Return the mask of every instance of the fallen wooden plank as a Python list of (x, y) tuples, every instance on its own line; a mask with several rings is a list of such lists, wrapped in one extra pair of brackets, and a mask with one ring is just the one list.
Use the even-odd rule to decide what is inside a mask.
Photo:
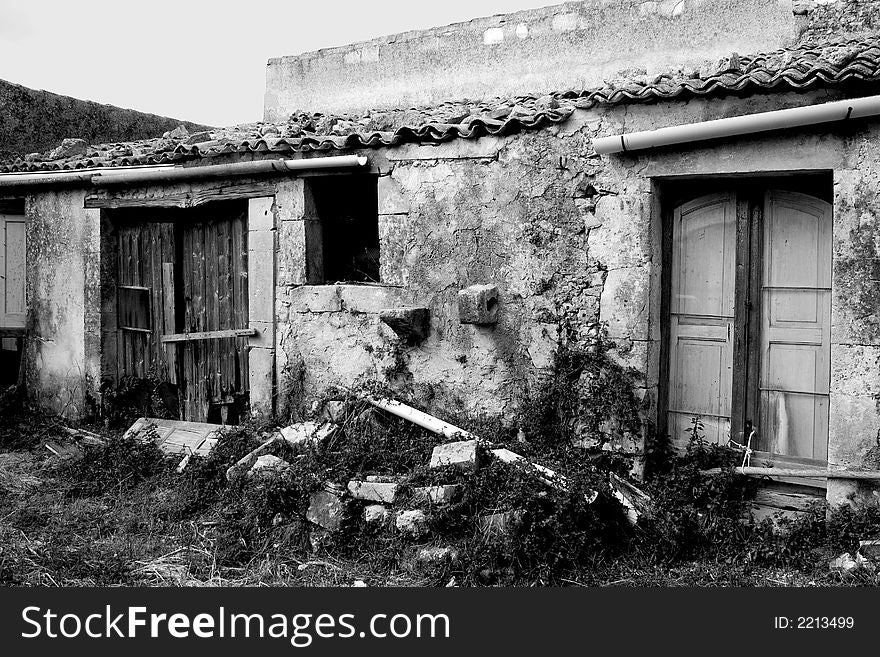
[(157, 435), (156, 443), (160, 450), (168, 454), (191, 455), (206, 456), (212, 450), (224, 428), (234, 429), (234, 427), (223, 427), (222, 425), (155, 418), (140, 418), (125, 432), (124, 437), (133, 438), (141, 437), (152, 427)]
[(228, 329), (212, 331), (186, 333), (178, 334), (166, 334), (161, 336), (161, 343), (168, 343), (194, 341), (201, 341), (215, 339), (243, 337), (255, 336), (258, 332), (257, 329), (251, 328), (245, 329)]
[(776, 490), (772, 490), (765, 488), (758, 488), (752, 501), (754, 505), (780, 510), (803, 512), (810, 510), (811, 507), (817, 503), (825, 501), (825, 497), (814, 494)]
[[(828, 470), (816, 468), (807, 468), (803, 469), (787, 468), (745, 467), (738, 467), (733, 470), (736, 474), (748, 476), (759, 476), (805, 478), (868, 480), (880, 480), (880, 471), (862, 471)], [(701, 473), (709, 475), (722, 473), (722, 468), (714, 468), (701, 471)]]
[(275, 443), (285, 441), (281, 433), (277, 433), (244, 456), (226, 470), (226, 480), (231, 481), (239, 473), (250, 468), (259, 456)]
[(635, 524), (642, 516), (649, 517), (652, 511), (652, 502), (651, 497), (632, 484), (613, 473), (609, 473), (609, 483), (613, 495), (619, 500), (626, 510), (627, 518), (631, 524)]

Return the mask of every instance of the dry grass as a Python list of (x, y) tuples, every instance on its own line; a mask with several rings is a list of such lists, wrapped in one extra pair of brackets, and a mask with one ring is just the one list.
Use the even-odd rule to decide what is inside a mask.
[[(195, 488), (174, 471), (175, 462), (153, 468), (141, 481), (121, 475), (120, 482), (97, 490), (71, 478), (88, 476), (90, 463), (81, 456), (58, 458), (27, 436), (62, 441), (67, 438), (58, 421), (34, 416), (0, 417), (0, 422), (0, 585), (47, 586), (355, 586), (445, 586), (450, 580), (450, 572), (441, 578), (423, 576), (396, 559), (418, 548), (381, 536), (366, 540), (357, 537), (342, 549), (331, 547), (316, 554), (307, 549), (294, 529), (300, 522), (292, 514), (262, 530), (258, 541), (235, 525), (251, 498), (228, 498), (224, 479), (220, 494), (209, 487)], [(599, 553), (548, 580), (543, 573), (502, 583), (522, 585), (621, 586), (747, 586), (880, 585), (880, 574), (867, 572), (845, 579), (828, 571), (826, 554), (816, 555), (813, 568), (772, 568), (759, 566), (742, 559), (703, 558), (670, 565), (658, 562), (649, 555), (632, 551), (613, 555)], [(478, 583), (474, 577), (455, 571), (453, 582)], [(104, 472), (96, 481), (115, 482), (116, 472)], [(206, 495), (205, 504), (193, 504), (192, 495)]]

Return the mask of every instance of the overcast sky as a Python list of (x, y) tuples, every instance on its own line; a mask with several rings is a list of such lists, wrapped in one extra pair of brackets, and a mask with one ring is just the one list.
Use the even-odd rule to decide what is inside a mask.
[(0, 79), (61, 94), (217, 126), (261, 120), (266, 63), (269, 58), (306, 52), (414, 29), (438, 26), (483, 16), (557, 4), (562, 0), (444, 0), (436, 4), (411, 0), (366, 1), (238, 0), (155, 0), (140, 2), (117, 0), (0, 0)]

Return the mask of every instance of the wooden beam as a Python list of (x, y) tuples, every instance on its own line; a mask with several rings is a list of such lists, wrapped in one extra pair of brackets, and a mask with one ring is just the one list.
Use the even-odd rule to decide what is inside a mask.
[(162, 343), (194, 341), (198, 341), (225, 338), (246, 337), (258, 335), (257, 329), (251, 328), (246, 329), (233, 329), (175, 334), (166, 334), (161, 337)]
[[(733, 470), (736, 474), (748, 476), (759, 476), (805, 478), (836, 479), (869, 480), (880, 480), (880, 471), (863, 471), (829, 470), (817, 468), (806, 468), (802, 469), (788, 468), (744, 467), (738, 467)], [(711, 468), (700, 472), (708, 475), (721, 473), (721, 468)]]
[(0, 338), (7, 338), (26, 337), (26, 329), (23, 327), (0, 327)]
[(86, 197), (84, 204), (85, 209), (148, 208), (191, 208), (215, 201), (253, 198), (275, 195), (275, 186), (271, 182), (256, 183), (199, 185), (199, 189), (191, 191), (168, 193), (153, 197), (132, 197), (122, 192), (117, 193), (106, 190)]

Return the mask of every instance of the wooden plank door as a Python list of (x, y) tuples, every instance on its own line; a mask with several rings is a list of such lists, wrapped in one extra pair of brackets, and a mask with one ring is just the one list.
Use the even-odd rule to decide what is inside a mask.
[(667, 424), (669, 434), (677, 445), (684, 442), (693, 417), (699, 416), (704, 425), (705, 438), (711, 442), (726, 443), (730, 429), (732, 379), (736, 236), (736, 196), (730, 192), (702, 197), (679, 206), (673, 213), (669, 359), (669, 402)]
[(117, 248), (118, 258), (117, 279), (117, 373), (119, 377), (128, 376), (143, 378), (150, 376), (174, 382), (175, 366), (173, 358), (160, 341), (166, 325), (174, 323), (174, 306), (167, 304), (168, 288), (173, 288), (173, 282), (166, 279), (167, 264), (173, 266), (176, 250), (176, 237), (173, 223), (166, 221), (137, 220), (120, 222), (117, 228)]
[[(197, 333), (248, 328), (247, 233), (246, 207), (236, 204), (212, 204), (191, 212), (191, 219), (181, 224), (181, 247), (179, 268), (182, 279), (183, 323), (178, 332)], [(170, 348), (179, 350), (180, 379), (184, 382), (183, 391), (182, 419), (197, 422), (220, 421), (219, 409), (247, 403), (248, 387), (248, 337), (225, 337), (186, 341)]]
[(761, 327), (760, 414), (758, 426), (761, 450), (776, 455), (823, 461), (827, 461), (830, 369), (830, 319), (831, 311), (832, 211), (829, 203), (801, 193), (770, 191), (766, 195), (764, 211)]
[(25, 278), (25, 256), (26, 252), (25, 231), (25, 219), (24, 215), (0, 214), (0, 328), (25, 328), (26, 319)]

